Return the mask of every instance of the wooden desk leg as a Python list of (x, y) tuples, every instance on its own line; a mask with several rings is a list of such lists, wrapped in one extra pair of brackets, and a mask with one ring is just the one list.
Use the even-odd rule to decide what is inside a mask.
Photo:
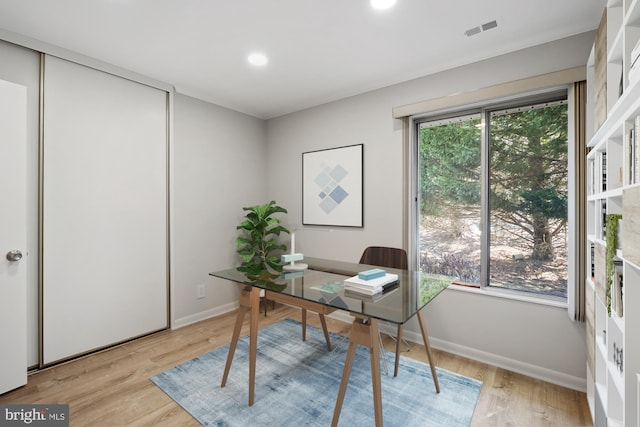
[(237, 313), (236, 320), (229, 349), (224, 372), (221, 384), (221, 387), (225, 387), (228, 376), (238, 342), (240, 332), (246, 312), (249, 311), (247, 307), (240, 306)]
[(378, 336), (379, 332), (377, 319), (372, 319), (356, 318), (352, 325), (348, 350), (344, 367), (338, 395), (332, 421), (332, 427), (337, 427), (338, 422), (357, 347), (358, 344), (368, 347), (370, 352), (371, 371), (374, 407), (375, 423), (375, 427), (382, 427), (383, 423), (382, 408), (381, 383), (380, 364), (380, 345)]
[(436, 371), (431, 351), (427, 328), (420, 310), (417, 314), (420, 326), (424, 344), (426, 350), (431, 371), (437, 393), (440, 393), (440, 389)]
[(256, 362), (258, 322), (260, 297), (260, 289), (251, 287), (242, 289), (239, 299), (239, 307), (233, 332), (224, 372), (221, 387), (225, 386), (233, 359), (245, 315), (248, 311), (250, 314), (250, 323), (249, 376), (249, 388), (248, 405), (252, 407), (254, 400)]
[(380, 361), (380, 346), (378, 320), (376, 319), (369, 319), (369, 336), (368, 338), (371, 344), (370, 349), (371, 371), (374, 406), (375, 422), (376, 427), (382, 427), (383, 423), (382, 405), (381, 384)]
[(255, 376), (256, 370), (257, 341), (259, 312), (260, 290), (261, 289), (253, 287), (250, 291), (250, 340), (249, 351), (250, 355), (249, 366), (249, 389), (248, 406), (252, 406), (254, 402)]

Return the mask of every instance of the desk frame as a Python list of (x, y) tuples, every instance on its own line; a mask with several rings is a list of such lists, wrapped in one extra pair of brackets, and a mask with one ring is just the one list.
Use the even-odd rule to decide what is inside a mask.
[[(221, 384), (221, 388), (225, 386), (233, 359), (246, 313), (248, 312), (250, 321), (249, 348), (249, 390), (248, 405), (252, 406), (254, 402), (255, 376), (255, 372), (257, 348), (257, 339), (260, 297), (261, 288), (246, 285), (241, 291), (239, 299), (239, 308), (237, 314), (224, 372)], [(302, 333), (302, 340), (306, 341), (306, 310), (314, 311), (319, 314), (327, 346), (328, 351), (332, 351), (330, 340), (326, 323), (325, 315), (336, 310), (323, 304), (297, 298), (284, 294), (272, 291), (266, 290), (265, 297), (270, 300), (298, 307), (302, 309), (303, 324)]]
[[(332, 427), (337, 426), (349, 379), (355, 356), (357, 345), (363, 345), (369, 349), (370, 357), (375, 423), (376, 427), (383, 427), (380, 361), (379, 320), (375, 318), (353, 314), (354, 319), (349, 337), (349, 345), (338, 395), (332, 421)], [(250, 313), (249, 354), (249, 382), (248, 405), (252, 406), (254, 402), (258, 325), (260, 296), (261, 288), (245, 285), (240, 294), (239, 305), (222, 381), (221, 387), (225, 387), (246, 313)], [(328, 350), (331, 351), (330, 341), (324, 315), (331, 313), (335, 310), (323, 304), (298, 298), (277, 292), (266, 290), (266, 298), (301, 308), (305, 320), (307, 310), (313, 311), (319, 314), (325, 338), (327, 342)], [(439, 394), (440, 389), (432, 354), (426, 326), (421, 311), (417, 311), (417, 315), (436, 391)], [(303, 341), (306, 337), (306, 331), (303, 326)]]

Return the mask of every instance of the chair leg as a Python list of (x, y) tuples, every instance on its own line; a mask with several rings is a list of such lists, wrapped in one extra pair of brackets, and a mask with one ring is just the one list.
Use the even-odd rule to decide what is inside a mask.
[(384, 351), (382, 336), (381, 332), (380, 331), (378, 332), (379, 346), (380, 358), (382, 361), (383, 366), (385, 374), (387, 376), (389, 372), (386, 357)]
[[(267, 305), (270, 300), (266, 299), (266, 297), (262, 297), (261, 300), (264, 306), (264, 314), (266, 318), (268, 309)], [(271, 301), (272, 305), (272, 310), (276, 309), (275, 308), (275, 301)]]
[(322, 314), (318, 313), (321, 323), (325, 339), (327, 346), (328, 351), (331, 352), (332, 348), (328, 331), (326, 323), (325, 316)]
[(396, 349), (395, 359), (394, 372), (394, 377), (396, 377), (398, 373), (399, 365), (400, 348), (400, 344), (402, 339), (402, 334), (403, 330), (402, 328), (402, 324), (398, 324), (397, 330)]
[(302, 326), (302, 341), (306, 341), (306, 335), (307, 315), (307, 310), (303, 308), (302, 310), (301, 308)]

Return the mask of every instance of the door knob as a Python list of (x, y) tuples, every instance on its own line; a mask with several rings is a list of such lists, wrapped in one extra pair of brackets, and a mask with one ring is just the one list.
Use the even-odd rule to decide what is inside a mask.
[(13, 262), (20, 261), (23, 255), (21, 251), (19, 250), (10, 250), (6, 255), (6, 259)]

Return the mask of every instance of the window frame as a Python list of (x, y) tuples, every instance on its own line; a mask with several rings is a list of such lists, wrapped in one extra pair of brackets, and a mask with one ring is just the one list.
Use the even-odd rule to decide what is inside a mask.
[[(481, 238), (481, 269), (480, 286), (464, 286), (452, 285), (453, 289), (463, 290), (530, 302), (566, 307), (573, 297), (575, 274), (573, 273), (577, 251), (576, 224), (570, 214), (576, 210), (576, 187), (573, 171), (576, 166), (576, 160), (572, 154), (575, 143), (575, 136), (572, 126), (573, 108), (571, 86), (563, 86), (481, 102), (471, 105), (462, 106), (412, 116), (408, 118), (408, 137), (409, 147), (406, 153), (408, 169), (407, 202), (407, 237), (409, 261), (409, 268), (415, 269), (419, 268), (420, 243), (419, 238), (419, 208), (420, 204), (419, 183), (419, 128), (422, 123), (429, 122), (473, 114), (480, 114), (481, 132), (481, 170), (486, 171), (489, 154), (489, 137), (490, 127), (486, 121), (491, 112), (532, 104), (556, 101), (560, 99), (566, 100), (568, 128), (568, 200), (567, 225), (569, 236), (567, 247), (567, 298), (513, 289), (497, 287), (489, 285), (489, 253), (490, 239), (485, 232)], [(489, 174), (483, 173), (481, 179), (481, 222), (483, 231), (489, 228), (490, 208), (488, 201)]]

